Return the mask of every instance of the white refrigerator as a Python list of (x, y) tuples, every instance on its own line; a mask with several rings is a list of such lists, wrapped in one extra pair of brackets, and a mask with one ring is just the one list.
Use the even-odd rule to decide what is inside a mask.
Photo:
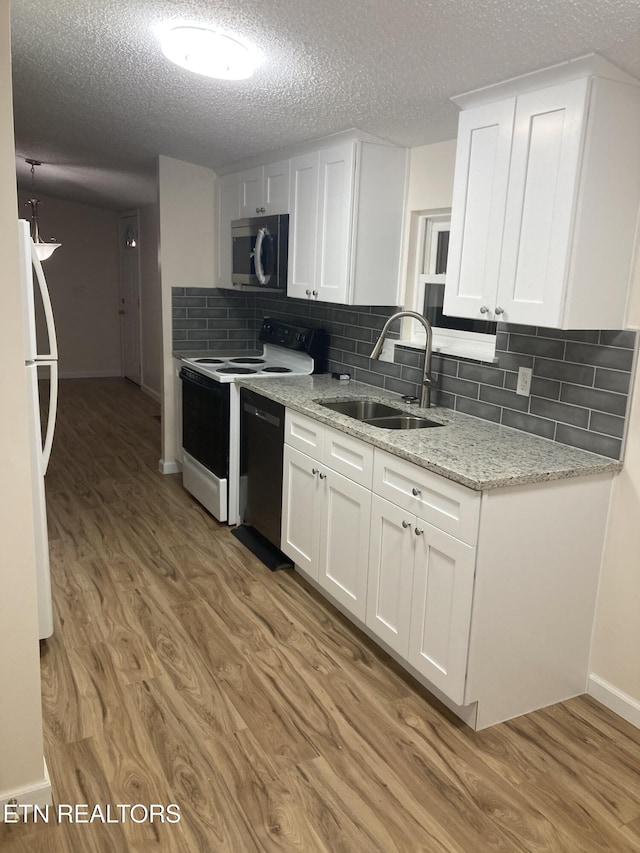
[[(45, 488), (44, 481), (52, 447), (57, 408), (58, 384), (57, 342), (52, 307), (44, 274), (31, 237), (29, 223), (19, 219), (21, 282), (25, 336), (25, 373), (29, 402), (29, 429), (32, 487), (34, 513), (39, 629), (40, 640), (49, 637), (53, 634), (53, 620)], [(39, 385), (48, 389), (48, 399), (41, 401)], [(41, 313), (43, 321), (36, 323), (36, 312)], [(46, 422), (41, 422), (41, 411)]]

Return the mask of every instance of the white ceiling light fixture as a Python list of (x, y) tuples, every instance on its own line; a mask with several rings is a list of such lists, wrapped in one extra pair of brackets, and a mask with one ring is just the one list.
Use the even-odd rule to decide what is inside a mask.
[(33, 240), (38, 258), (42, 261), (48, 259), (61, 244), (56, 242), (54, 238), (48, 242), (41, 239), (39, 226), (38, 207), (41, 203), (35, 196), (35, 167), (42, 165), (41, 161), (30, 159), (25, 160), (31, 167), (31, 186), (32, 196), (27, 203), (31, 209), (31, 222), (30, 227), (32, 240)]
[(187, 24), (166, 23), (157, 30), (163, 53), (170, 60), (176, 64), (195, 73), (219, 79), (234, 80), (246, 79), (250, 77), (259, 63), (259, 55), (256, 50), (236, 37), (228, 35), (209, 27)]

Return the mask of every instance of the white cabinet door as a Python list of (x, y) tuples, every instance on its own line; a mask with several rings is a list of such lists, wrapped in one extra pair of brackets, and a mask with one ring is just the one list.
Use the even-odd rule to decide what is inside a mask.
[(316, 255), (315, 291), (314, 298), (327, 302), (346, 304), (348, 300), (350, 279), (350, 255), (352, 235), (355, 162), (356, 144), (352, 142), (321, 150), (319, 156), (318, 209)]
[(585, 131), (589, 78), (584, 78), (519, 96), (517, 100), (497, 302), (503, 321), (542, 326), (561, 325), (571, 248), (583, 140)]
[(290, 169), (290, 159), (264, 166), (263, 181), (263, 205), (267, 215), (284, 214), (289, 213)]
[(254, 217), (265, 212), (263, 209), (264, 206), (263, 167), (258, 167), (239, 173), (241, 217)]
[(247, 170), (239, 174), (241, 217), (254, 217), (264, 215), (284, 214), (289, 212), (289, 188), (290, 160), (286, 160)]
[(240, 218), (240, 184), (238, 174), (219, 177), (217, 183), (217, 286), (223, 288), (232, 288), (231, 276), (232, 272), (232, 245), (231, 222)]
[(475, 568), (475, 548), (465, 544), (418, 518), (414, 532), (421, 531), (416, 537), (409, 641), (408, 662), (455, 703), (462, 705), (464, 698)]
[(367, 592), (366, 625), (385, 643), (406, 659), (408, 654), (415, 539), (415, 516), (403, 509), (373, 494), (372, 503), (368, 584)]
[(314, 579), (318, 580), (318, 554), (321, 520), (319, 515), (320, 487), (317, 472), (320, 466), (317, 462), (304, 454), (285, 444), (283, 462), (283, 493), (281, 543), (281, 550), (292, 559), (297, 567)]
[(495, 318), (497, 283), (499, 274), (509, 174), (510, 156), (515, 106), (515, 98), (465, 110), (460, 115), (453, 194), (450, 239), (443, 312), (448, 315), (484, 320)]
[(312, 298), (315, 289), (317, 228), (318, 214), (318, 181), (319, 153), (316, 152), (291, 159), (290, 188), (290, 219), (287, 296), (299, 298)]
[(359, 620), (365, 620), (371, 502), (371, 491), (323, 466), (318, 475), (322, 499), (318, 580), (321, 586)]

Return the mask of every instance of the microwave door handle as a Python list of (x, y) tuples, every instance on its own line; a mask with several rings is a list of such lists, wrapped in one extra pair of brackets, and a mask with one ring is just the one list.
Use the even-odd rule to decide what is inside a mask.
[(266, 232), (266, 228), (258, 228), (254, 250), (254, 265), (256, 276), (260, 284), (263, 285), (267, 282), (262, 263), (262, 245)]

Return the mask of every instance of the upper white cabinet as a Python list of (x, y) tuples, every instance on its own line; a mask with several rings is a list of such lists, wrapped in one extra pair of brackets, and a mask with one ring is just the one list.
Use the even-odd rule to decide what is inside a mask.
[(291, 159), (289, 268), (287, 296), (342, 304), (397, 305), (406, 177), (407, 153), (405, 149), (362, 141), (348, 141), (295, 157)]
[(290, 161), (289, 159), (244, 171), (239, 174), (240, 194), (240, 213), (243, 218), (264, 215), (284, 214), (289, 212), (289, 197)]
[(448, 266), (444, 305), (444, 313), (456, 316), (562, 328), (620, 328), (624, 326), (640, 191), (640, 88), (630, 78), (596, 57), (570, 63), (455, 99), (463, 108), (459, 125)]

